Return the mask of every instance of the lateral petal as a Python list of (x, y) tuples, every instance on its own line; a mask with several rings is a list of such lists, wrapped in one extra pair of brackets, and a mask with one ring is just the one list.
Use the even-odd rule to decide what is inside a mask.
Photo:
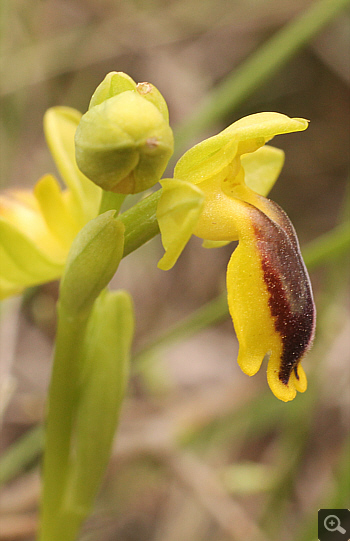
[(241, 156), (241, 162), (245, 175), (245, 183), (250, 189), (259, 194), (265, 196), (269, 193), (276, 181), (280, 173), (284, 163), (284, 152), (277, 148), (267, 145), (266, 145), (251, 153), (245, 154)]

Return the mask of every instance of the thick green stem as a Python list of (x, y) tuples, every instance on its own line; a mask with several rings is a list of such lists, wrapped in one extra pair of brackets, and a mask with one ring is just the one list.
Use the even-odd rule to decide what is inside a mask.
[[(87, 322), (87, 318), (72, 318), (67, 316), (64, 311), (60, 308), (57, 332), (55, 355), (49, 395), (48, 412), (45, 440), (45, 449), (43, 471), (45, 481), (42, 499), (42, 507), (41, 528), (39, 541), (64, 541), (64, 539), (71, 539), (70, 530), (75, 531), (81, 518), (70, 511), (68, 517), (63, 508), (63, 500), (68, 471), (71, 436), (78, 395), (78, 381), (80, 348)], [(66, 528), (63, 532), (62, 527)]]
[[(77, 414), (81, 407), (82, 365), (86, 364), (87, 353), (84, 346), (87, 325), (96, 300), (107, 285), (116, 271), (122, 255), (124, 227), (119, 221), (114, 219), (114, 211), (109, 211), (98, 216), (86, 224), (76, 237), (70, 249), (60, 287), (57, 334), (53, 368), (49, 392), (43, 475), (43, 490), (40, 541), (73, 541), (86, 512), (73, 502), (67, 502), (67, 488), (71, 478), (70, 473), (73, 461), (74, 445), (78, 438), (75, 428)], [(89, 328), (89, 335), (93, 336), (93, 328)], [(85, 380), (84, 387), (91, 383)], [(103, 369), (102, 361), (98, 366)], [(109, 320), (105, 318), (107, 328)]]
[(153, 238), (159, 233), (159, 228), (156, 213), (158, 202), (161, 194), (161, 190), (159, 190), (142, 200), (134, 206), (120, 215), (120, 219), (125, 226), (124, 247), (123, 258)]
[(126, 196), (124, 194), (120, 194), (104, 190), (102, 192), (102, 197), (99, 212), (99, 214), (103, 214), (105, 212), (109, 210), (116, 210), (118, 213), (124, 201)]

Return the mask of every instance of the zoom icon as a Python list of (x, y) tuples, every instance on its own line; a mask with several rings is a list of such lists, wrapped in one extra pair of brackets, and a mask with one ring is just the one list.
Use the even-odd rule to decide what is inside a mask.
[(350, 541), (350, 511), (347, 509), (320, 509), (318, 513), (318, 537), (319, 541)]

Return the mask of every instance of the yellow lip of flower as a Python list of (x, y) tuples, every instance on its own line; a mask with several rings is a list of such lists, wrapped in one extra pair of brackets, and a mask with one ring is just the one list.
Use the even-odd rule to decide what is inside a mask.
[(294, 228), (286, 215), (280, 207), (265, 197), (275, 181), (283, 165), (284, 156), (282, 151), (263, 145), (275, 135), (306, 129), (308, 122), (302, 119), (291, 119), (278, 113), (259, 113), (240, 120), (219, 134), (190, 149), (179, 161), (175, 169), (175, 179), (162, 181), (163, 191), (157, 212), (165, 253), (158, 266), (164, 270), (172, 267), (192, 233), (214, 246), (235, 240), (240, 241), (230, 260), (227, 273), (228, 304), (240, 346), (238, 362), (245, 374), (252, 375), (258, 371), (265, 355), (269, 355), (267, 374), (268, 382), (273, 393), (283, 401), (293, 400), (297, 391), (304, 392), (307, 386), (306, 375), (299, 363), (312, 343), (315, 325), (315, 310), (309, 278), (303, 262)]
[(61, 276), (70, 245), (78, 232), (86, 223), (98, 213), (102, 190), (89, 181), (78, 169), (75, 162), (74, 134), (81, 117), (80, 113), (74, 109), (63, 107), (57, 107), (48, 110), (44, 118), (44, 128), (47, 141), (59, 171), (68, 188), (62, 190), (53, 175), (46, 175), (39, 180), (32, 192), (25, 190), (13, 190), (0, 195), (0, 256), (1, 260), (0, 281), (0, 298), (19, 293), (25, 288), (58, 278)]
[(240, 345), (238, 363), (246, 374), (253, 375), (258, 371), (265, 355), (270, 354), (267, 372), (268, 383), (276, 396), (283, 401), (293, 400), (297, 391), (304, 392), (307, 386), (306, 376), (299, 363), (310, 347), (314, 335), (315, 313), (311, 287), (307, 272), (303, 263), (294, 229), (288, 218), (279, 206), (268, 200), (264, 202), (270, 214), (274, 214), (274, 220), (253, 205), (238, 200), (236, 207), (236, 224), (238, 229), (242, 228), (239, 234), (239, 244), (230, 259), (227, 272), (228, 304)]

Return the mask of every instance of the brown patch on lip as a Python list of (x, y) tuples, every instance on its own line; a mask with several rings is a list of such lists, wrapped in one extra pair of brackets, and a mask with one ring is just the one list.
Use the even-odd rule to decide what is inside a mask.
[(269, 293), (269, 306), (274, 322), (276, 332), (280, 334), (283, 346), (280, 368), (278, 376), (281, 382), (286, 385), (293, 370), (298, 380), (298, 363), (312, 344), (315, 325), (315, 309), (309, 277), (301, 255), (298, 240), (293, 226), (284, 211), (275, 203), (266, 199), (264, 204), (271, 208), (272, 219), (255, 207), (253, 224), (265, 282)]

